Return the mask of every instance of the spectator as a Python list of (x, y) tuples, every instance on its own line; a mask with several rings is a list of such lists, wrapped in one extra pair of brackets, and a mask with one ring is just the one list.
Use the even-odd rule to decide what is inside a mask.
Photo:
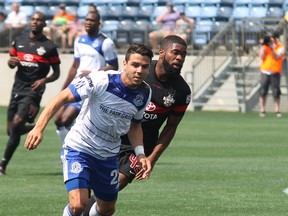
[(74, 39), (81, 35), (83, 30), (83, 26), (82, 22), (78, 19), (77, 14), (75, 14), (73, 15), (74, 19), (73, 22), (70, 24), (68, 34), (68, 47), (71, 48), (72, 48), (74, 43)]
[(27, 24), (27, 18), (25, 14), (21, 12), (20, 11), (20, 5), (17, 3), (12, 3), (11, 8), (12, 6), (12, 11), (10, 12), (5, 20), (5, 27), (1, 33), (1, 38), (9, 36), (10, 41), (12, 41), (16, 35), (17, 36), (23, 33), (23, 30), (26, 28)]
[(180, 14), (180, 18), (181, 19), (177, 20), (176, 25), (175, 34), (182, 38), (186, 43), (190, 40), (192, 31), (193, 30), (193, 26), (195, 22), (194, 19), (187, 17), (184, 12), (181, 12)]
[(282, 44), (279, 39), (280, 35), (278, 32), (274, 32), (272, 36), (270, 35), (266, 36), (263, 40), (261, 49), (260, 50), (259, 55), (262, 60), (260, 68), (261, 73), (261, 77), (260, 84), (261, 84), (260, 91), (259, 103), (260, 111), (260, 117), (265, 117), (265, 111), (266, 99), (269, 87), (271, 85), (274, 101), (274, 108), (276, 117), (281, 117), (282, 115), (280, 111), (280, 98), (281, 92), (280, 85), (282, 69), (283, 62), (285, 55), (285, 50)]
[[(10, 101), (7, 114), (7, 133), (9, 137), (5, 151), (0, 164), (0, 176), (5, 174), (7, 166), (20, 142), (21, 135), (25, 134), (31, 130), (34, 125), (26, 124), (27, 123), (33, 123), (38, 112), (41, 100), (47, 83), (52, 82), (58, 79), (60, 72), (60, 61), (57, 50), (54, 44), (43, 35), (43, 28), (46, 26), (44, 13), (36, 12), (31, 16), (30, 27), (30, 31), (28, 35), (24, 35), (16, 38), (10, 51), (11, 58), (8, 61), (8, 66), (12, 69), (17, 67), (14, 84), (12, 89)], [(51, 66), (54, 72), (49, 76), (48, 75)]]
[(4, 13), (2, 12), (0, 12), (0, 31), (3, 31), (5, 28), (5, 21), (6, 17)]
[(60, 39), (61, 44), (60, 42), (61, 51), (64, 52), (66, 51), (68, 34), (70, 27), (70, 26), (74, 21), (74, 19), (72, 15), (66, 12), (66, 5), (64, 4), (60, 4), (58, 13), (54, 15), (51, 26), (54, 42), (59, 40)]
[(171, 3), (167, 3), (166, 6), (167, 6), (167, 10), (162, 14), (161, 14), (156, 18), (156, 22), (158, 23), (162, 23), (162, 25), (161, 29), (153, 31), (149, 33), (149, 40), (153, 50), (157, 50), (158, 48), (158, 44), (160, 40), (169, 35), (174, 34), (176, 25), (176, 21), (180, 18), (179, 13), (175, 11), (173, 6)]

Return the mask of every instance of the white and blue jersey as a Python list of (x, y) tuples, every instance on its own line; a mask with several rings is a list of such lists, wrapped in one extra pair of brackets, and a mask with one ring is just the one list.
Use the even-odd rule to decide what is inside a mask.
[(91, 38), (86, 34), (81, 36), (75, 40), (74, 47), (74, 60), (79, 60), (80, 62), (75, 78), (77, 79), (72, 82), (76, 82), (78, 77), (80, 76), (83, 70), (98, 70), (102, 68), (107, 64), (111, 65), (118, 61), (116, 49), (113, 41), (109, 38), (108, 38), (100, 32), (96, 37)]
[(136, 89), (128, 89), (122, 82), (120, 72), (111, 70), (109, 71), (94, 71), (85, 77), (81, 78), (77, 83), (70, 84), (69, 87), (74, 96), (76, 101), (79, 101), (87, 98), (87, 106), (82, 107), (80, 113), (76, 119), (75, 123), (67, 135), (65, 139), (64, 147), (68, 146), (78, 151), (86, 153), (100, 159), (117, 156), (118, 155), (121, 142), (120, 136), (121, 136), (127, 133), (130, 127), (131, 121), (137, 122), (141, 122), (144, 111), (149, 102), (150, 102), (151, 94), (150, 86), (144, 82)]

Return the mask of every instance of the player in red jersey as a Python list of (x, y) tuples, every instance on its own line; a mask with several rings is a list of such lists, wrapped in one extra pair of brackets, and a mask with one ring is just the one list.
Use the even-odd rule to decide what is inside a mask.
[[(12, 90), (11, 97), (7, 113), (7, 133), (9, 137), (3, 157), (0, 163), (0, 176), (5, 174), (7, 166), (20, 142), (20, 137), (32, 129), (34, 125), (26, 125), (26, 123), (33, 123), (39, 109), (42, 96), (45, 90), (46, 83), (52, 82), (58, 79), (60, 74), (60, 59), (55, 45), (43, 35), (43, 29), (46, 25), (46, 19), (44, 14), (40, 12), (35, 12), (31, 18), (29, 35), (19, 37), (14, 40), (10, 52), (11, 57), (8, 61), (8, 66), (12, 69), (17, 67), (15, 78)], [(52, 75), (48, 76), (49, 70), (52, 65), (53, 72)]]
[[(144, 146), (145, 154), (151, 162), (152, 168), (153, 168), (159, 158), (171, 142), (176, 132), (178, 126), (182, 119), (191, 99), (191, 91), (188, 85), (181, 75), (180, 73), (187, 53), (187, 44), (183, 39), (175, 35), (170, 35), (163, 39), (159, 53), (159, 59), (151, 63), (149, 74), (145, 80), (150, 86), (152, 90), (152, 97), (149, 106), (147, 106), (143, 116), (142, 127), (144, 139)], [(122, 139), (121, 149), (119, 156), (119, 171), (120, 183), (119, 188), (120, 190), (127, 186), (136, 177), (136, 179), (141, 180), (142, 170), (137, 170), (137, 157), (131, 146), (126, 134)], [(89, 207), (88, 207), (83, 215), (97, 215), (95, 210), (97, 203), (92, 204), (94, 199), (90, 199)], [(163, 124), (165, 124), (162, 130), (160, 131)]]

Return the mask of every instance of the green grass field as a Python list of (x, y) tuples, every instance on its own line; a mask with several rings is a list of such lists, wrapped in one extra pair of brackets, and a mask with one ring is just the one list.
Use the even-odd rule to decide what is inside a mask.
[[(283, 216), (288, 215), (288, 195), (282, 191), (288, 187), (288, 138), (288, 117), (286, 113), (278, 120), (273, 113), (269, 113), (266, 118), (259, 118), (257, 113), (203, 112), (188, 112), (180, 126), (176, 136), (171, 145), (160, 159), (148, 181), (134, 182), (124, 190), (120, 192), (115, 215), (120, 216), (220, 216)], [(28, 152), (23, 146), (25, 136), (23, 136), (20, 144), (9, 165), (6, 176), (0, 178), (0, 215), (27, 216), (60, 216), (68, 200), (61, 174), (61, 166), (59, 157), (60, 145), (53, 123), (51, 121), (45, 132), (43, 143), (34, 151)], [(6, 120), (6, 108), (1, 107), (0, 112), (0, 153), (2, 157), (7, 138), (5, 130)]]

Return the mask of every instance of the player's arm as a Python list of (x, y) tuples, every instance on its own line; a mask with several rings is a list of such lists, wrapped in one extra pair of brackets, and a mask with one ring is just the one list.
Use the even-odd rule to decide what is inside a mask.
[(143, 171), (141, 178), (148, 178), (150, 175), (151, 169), (151, 165), (150, 161), (146, 158), (144, 151), (143, 142), (143, 133), (141, 125), (141, 123), (136, 123), (132, 122), (130, 128), (128, 132), (128, 136), (131, 144), (134, 149), (134, 150), (139, 162), (141, 163), (141, 167)]
[(65, 89), (72, 81), (75, 77), (77, 72), (77, 70), (80, 64), (80, 60), (76, 59), (74, 59), (73, 63), (68, 73), (68, 75), (63, 85), (62, 89)]
[(42, 139), (44, 130), (50, 120), (61, 107), (66, 103), (70, 103), (75, 101), (75, 97), (74, 96), (69, 88), (67, 88), (62, 91), (55, 97), (51, 100), (42, 112), (34, 128), (28, 134), (25, 142), (24, 147), (30, 150), (32, 150), (36, 148), (40, 143)]
[(102, 70), (106, 71), (109, 70), (118, 70), (119, 67), (118, 62), (118, 57), (114, 42), (109, 38), (106, 38), (103, 43), (102, 48), (103, 53), (106, 63), (106, 65), (99, 69)]
[(49, 76), (48, 77), (37, 80), (31, 85), (33, 91), (37, 91), (36, 90), (43, 87), (46, 83), (53, 82), (59, 78), (60, 74), (60, 68), (59, 64), (55, 64), (51, 65), (52, 67), (53, 73)]
[(109, 70), (118, 70), (118, 61), (115, 61), (115, 62), (108, 64), (107, 64), (103, 67), (99, 70), (102, 70), (106, 71)]
[(152, 152), (148, 157), (151, 162), (152, 168), (152, 170), (156, 162), (165, 150), (169, 145), (172, 140), (173, 139), (176, 132), (177, 128), (183, 117), (183, 115), (181, 116), (170, 115), (167, 120), (166, 124), (160, 134), (158, 139), (157, 144), (154, 148)]

